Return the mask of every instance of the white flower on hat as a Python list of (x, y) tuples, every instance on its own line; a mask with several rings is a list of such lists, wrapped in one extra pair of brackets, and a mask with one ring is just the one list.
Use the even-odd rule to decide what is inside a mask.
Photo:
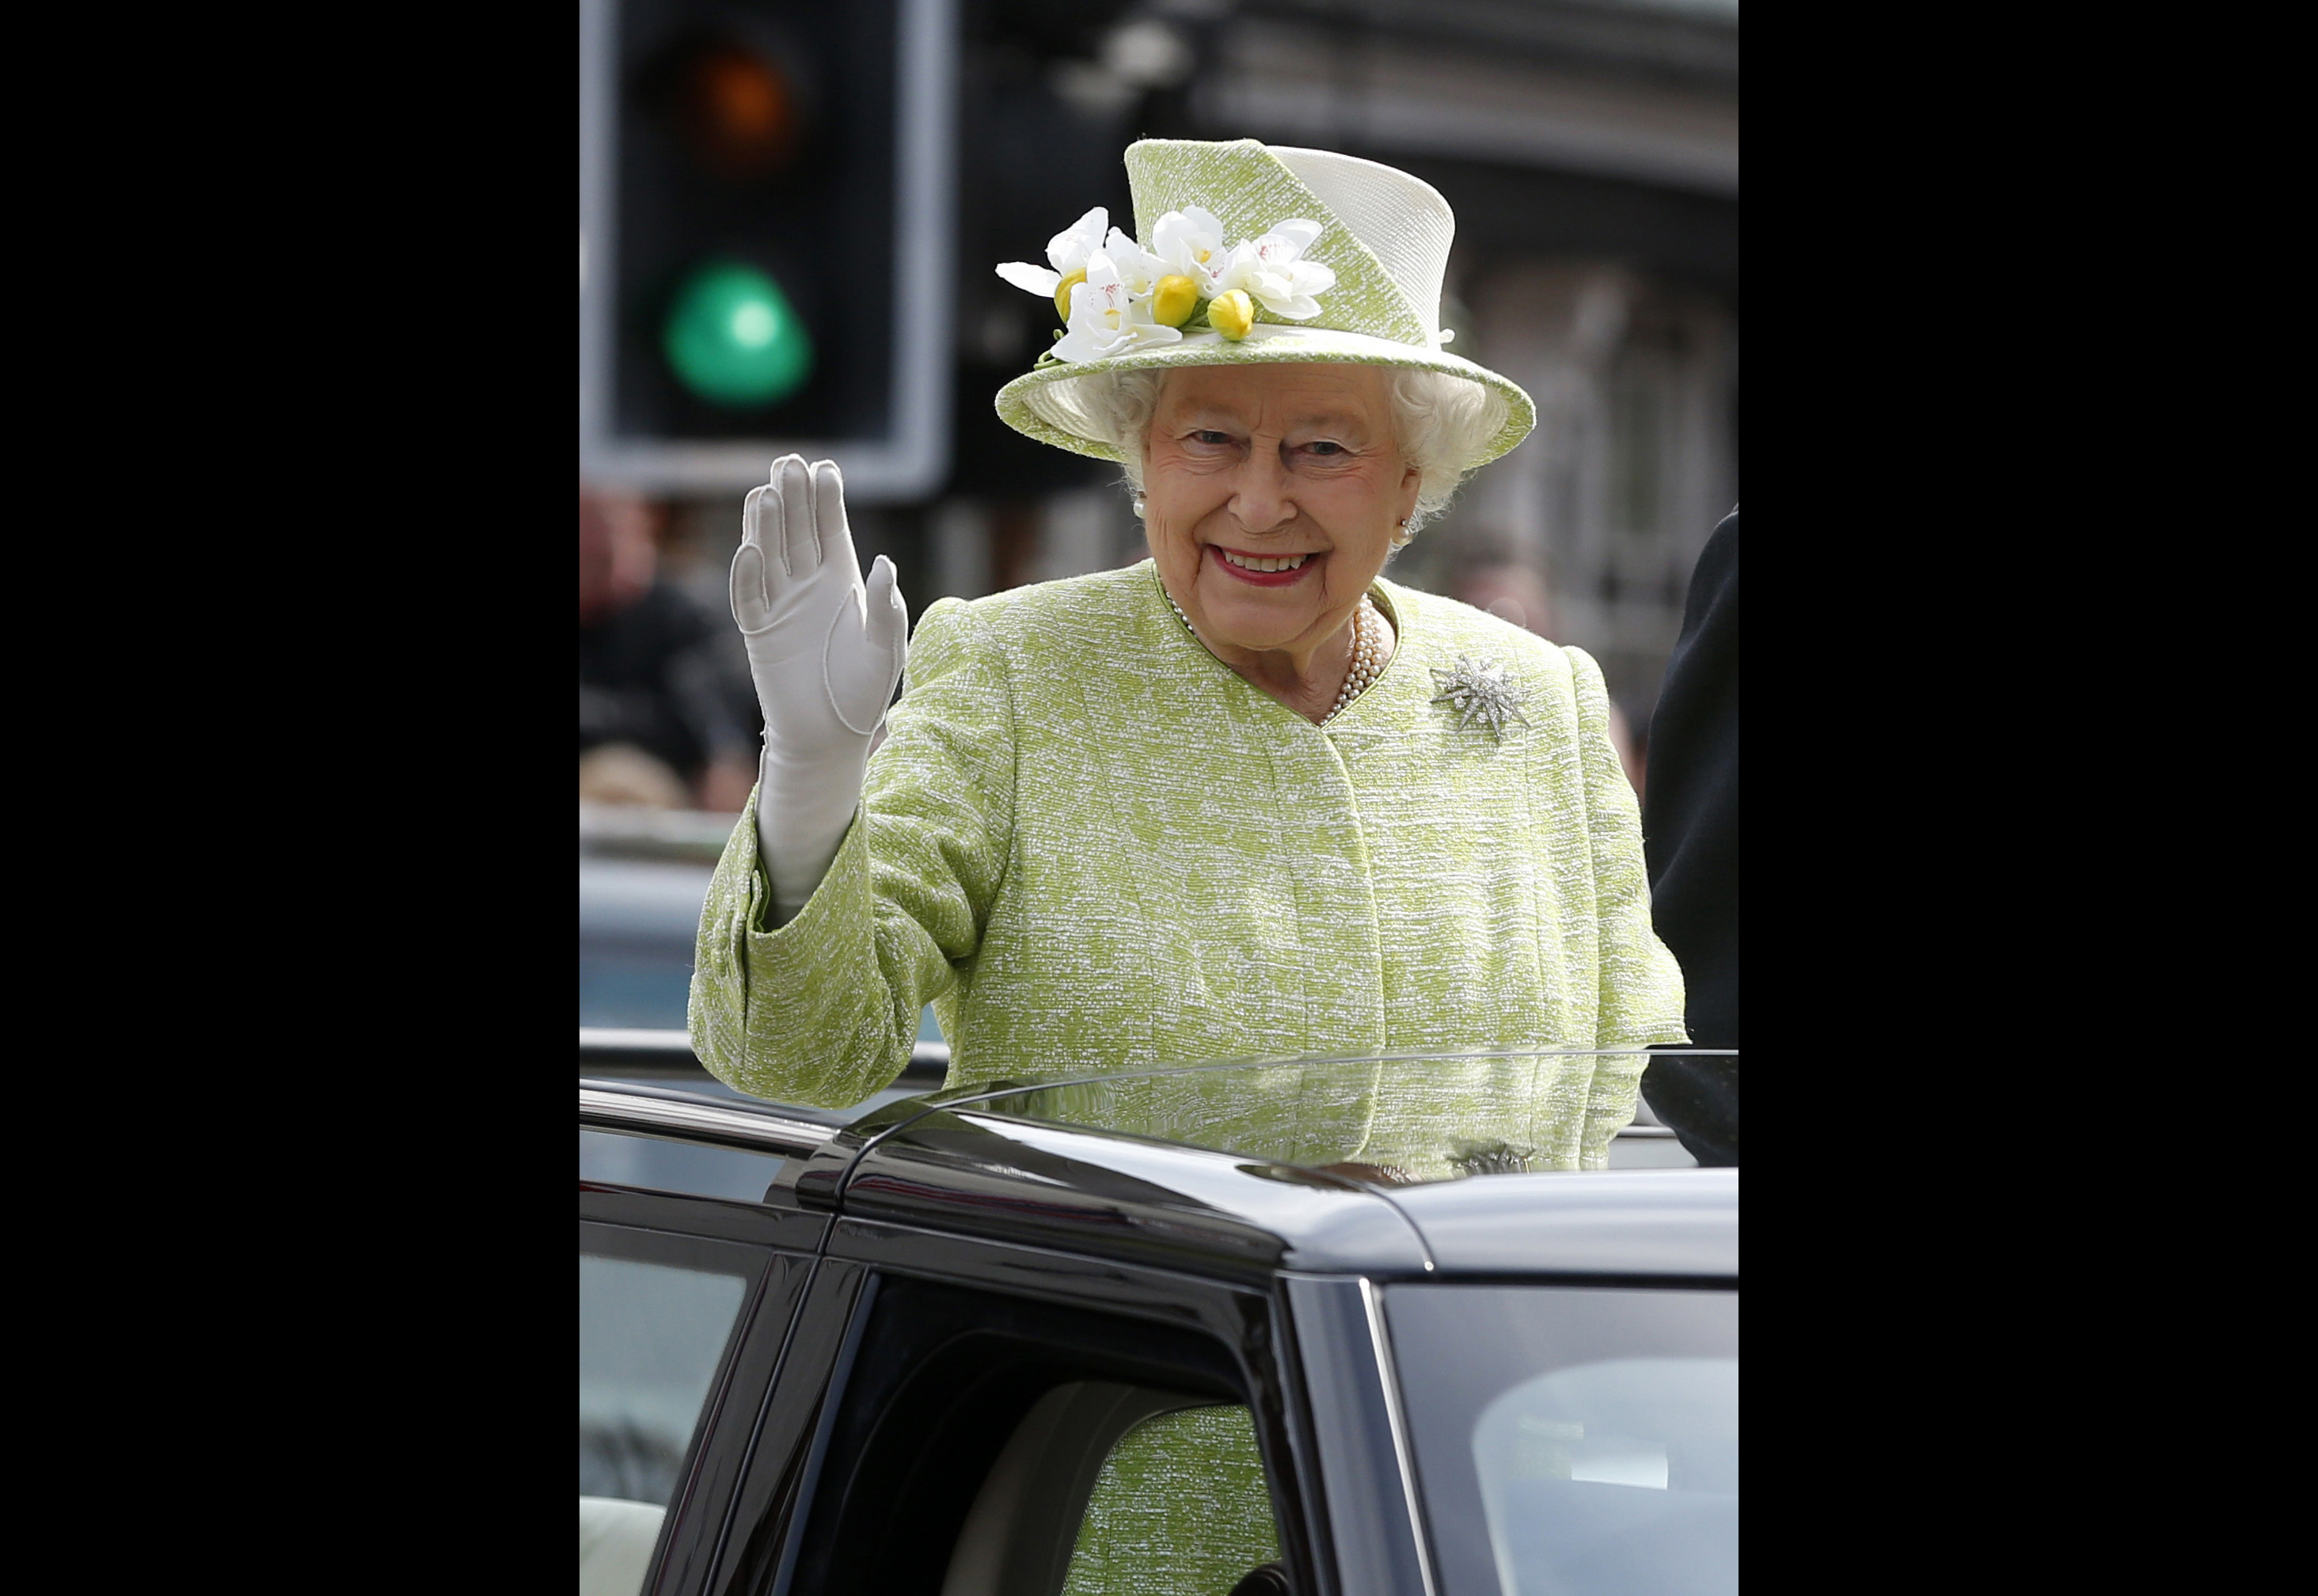
[(1131, 293), (1137, 296), (1148, 295), (1167, 270), (1166, 263), (1157, 256), (1143, 250), (1133, 238), (1116, 228), (1111, 228), (1102, 251), (1110, 258)]
[(1316, 295), (1332, 290), (1337, 274), (1326, 265), (1299, 258), (1323, 230), (1320, 225), (1302, 219), (1282, 221), (1260, 238), (1239, 244), (1215, 280), (1215, 293), (1243, 289), (1275, 315), (1292, 319), (1307, 319), (1320, 313)]
[(998, 274), (1011, 284), (1052, 299), (1066, 276), (1086, 270), (1091, 257), (1103, 252), (1108, 220), (1107, 208), (1095, 207), (1081, 217), (1071, 229), (1050, 238), (1046, 254), (1054, 269), (1050, 271), (1029, 263), (1004, 263), (995, 268)]
[(1153, 252), (1169, 273), (1190, 277), (1199, 286), (1202, 299), (1212, 297), (1218, 289), (1215, 281), (1229, 262), (1230, 252), (1226, 245), (1223, 225), (1211, 213), (1195, 205), (1181, 211), (1168, 211), (1161, 217), (1153, 229)]
[(1110, 254), (1100, 251), (1088, 257), (1085, 280), (1072, 288), (1068, 329), (1048, 353), (1056, 359), (1073, 363), (1128, 354), (1144, 345), (1178, 342), (1182, 335), (1174, 327), (1159, 324), (1153, 318), (1149, 296), (1134, 294)]
[(1307, 319), (1320, 313), (1317, 295), (1332, 291), (1338, 280), (1331, 267), (1301, 258), (1325, 229), (1301, 218), (1283, 220), (1258, 238), (1230, 246), (1219, 220), (1199, 206), (1164, 213), (1155, 225), (1150, 251), (1120, 229), (1109, 227), (1106, 210), (1094, 207), (1047, 246), (1051, 270), (1016, 261), (996, 266), (1001, 278), (1028, 291), (1051, 297), (1067, 327), (1038, 363), (1101, 359), (1150, 345), (1177, 342), (1185, 328), (1239, 341), (1251, 333), (1256, 305), (1284, 319)]

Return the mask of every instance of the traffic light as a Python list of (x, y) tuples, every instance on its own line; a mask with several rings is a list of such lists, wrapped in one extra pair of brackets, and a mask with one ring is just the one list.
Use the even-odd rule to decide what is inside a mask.
[(955, 0), (581, 0), (580, 16), (580, 450), (582, 475), (658, 492), (720, 492), (759, 483), (774, 457), (793, 451), (839, 462), (851, 498), (866, 502), (922, 498), (947, 474), (951, 337)]

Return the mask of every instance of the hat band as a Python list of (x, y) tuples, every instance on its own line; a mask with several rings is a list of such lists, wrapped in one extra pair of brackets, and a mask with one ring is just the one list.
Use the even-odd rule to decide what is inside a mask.
[[(1261, 322), (1252, 327), (1244, 339), (1237, 341), (1238, 347), (1263, 342), (1325, 342), (1339, 351), (1348, 345), (1355, 350), (1389, 359), (1405, 360), (1413, 354), (1439, 354), (1439, 343), (1417, 345), (1340, 328)], [(1173, 347), (1230, 346), (1235, 343), (1214, 330), (1186, 333)]]

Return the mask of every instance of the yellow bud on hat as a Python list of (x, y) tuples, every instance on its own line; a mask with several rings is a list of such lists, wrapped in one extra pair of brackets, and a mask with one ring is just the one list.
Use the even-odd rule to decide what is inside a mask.
[(1153, 302), (1153, 318), (1163, 325), (1180, 327), (1190, 318), (1198, 305), (1197, 285), (1190, 277), (1172, 274), (1161, 277), (1156, 284)]
[(1067, 324), (1071, 312), (1071, 294), (1074, 286), (1087, 281), (1088, 273), (1084, 268), (1079, 268), (1062, 277), (1055, 293), (1055, 300), (1060, 318)]
[(1217, 296), (1209, 302), (1208, 312), (1210, 325), (1226, 337), (1235, 342), (1246, 338), (1254, 323), (1253, 305), (1249, 294), (1242, 290), (1234, 289)]

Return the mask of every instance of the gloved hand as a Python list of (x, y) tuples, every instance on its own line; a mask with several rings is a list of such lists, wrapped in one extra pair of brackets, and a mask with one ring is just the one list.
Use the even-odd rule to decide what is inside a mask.
[(746, 500), (742, 540), (732, 566), (730, 589), (732, 613), (745, 640), (752, 678), (766, 725), (757, 819), (760, 853), (772, 883), (777, 924), (790, 919), (810, 897), (839, 849), (858, 803), (869, 749), (904, 665), (909, 617), (890, 561), (880, 555), (864, 584), (845, 516), (840, 476), (834, 463), (786, 455), (773, 464), (768, 483), (752, 490)]

